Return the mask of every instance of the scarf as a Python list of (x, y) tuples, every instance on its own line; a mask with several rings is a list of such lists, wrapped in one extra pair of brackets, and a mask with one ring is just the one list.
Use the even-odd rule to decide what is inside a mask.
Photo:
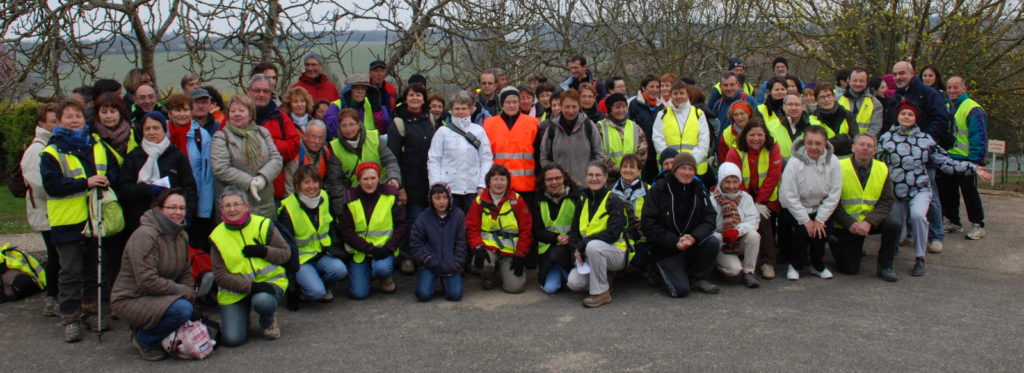
[(53, 133), (53, 137), (59, 139), (69, 146), (76, 148), (87, 148), (92, 146), (92, 136), (90, 135), (89, 126), (85, 125), (81, 130), (72, 130), (64, 127), (56, 126)]
[(563, 186), (562, 192), (561, 190), (559, 194), (551, 194), (545, 190), (544, 195), (548, 200), (555, 204), (559, 204), (561, 201), (563, 199), (569, 194), (570, 190), (569, 186)]
[(188, 148), (187, 144), (188, 140), (188, 133), (191, 126), (179, 126), (171, 122), (168, 126), (170, 141), (180, 150), (187, 156), (188, 154)]
[[(578, 117), (571, 121), (565, 118), (564, 116), (560, 115), (559, 118), (559, 122), (562, 128), (566, 134), (571, 135), (576, 124)], [(581, 115), (580, 113), (576, 115)]]
[(472, 122), (470, 117), (461, 118), (455, 117), (450, 117), (450, 123), (456, 126), (464, 131), (468, 133), (468, 127)]
[(239, 137), (243, 138), (243, 155), (248, 166), (254, 170), (258, 168), (264, 159), (264, 152), (265, 150), (259, 126), (255, 122), (251, 122), (247, 127), (243, 128), (230, 124), (226, 126), (231, 133)]
[(300, 192), (296, 194), (301, 203), (306, 207), (310, 209), (314, 209), (318, 207), (321, 201), (321, 197), (319, 194), (315, 197), (311, 198), (306, 196)]
[(160, 143), (153, 143), (147, 140), (143, 140), (141, 147), (148, 157), (145, 162), (139, 170), (137, 182), (144, 184), (152, 184), (160, 179), (160, 172), (158, 164), (158, 159), (163, 152), (170, 146), (170, 140), (165, 137)]
[(650, 107), (656, 107), (658, 103), (658, 98), (652, 98), (648, 96), (647, 92), (641, 92), (642, 97), (647, 105)]
[(503, 112), (499, 115), (503, 120), (509, 129), (511, 130), (518, 119), (518, 118), (520, 114), (518, 112), (514, 115), (508, 115)]
[[(738, 210), (738, 205), (741, 199), (741, 195), (739, 192), (731, 193), (724, 193), (717, 189), (713, 195), (716, 201), (719, 205), (721, 209), (720, 214), (722, 218), (722, 230), (735, 229), (741, 221), (741, 217)], [(722, 252), (728, 254), (740, 254), (741, 249), (738, 241), (731, 242), (727, 243), (723, 241), (721, 248)]]
[(765, 100), (766, 109), (767, 108), (769, 113), (775, 113), (779, 117), (785, 116), (783, 109), (784, 98), (776, 100), (770, 97)]
[(300, 117), (293, 113), (291, 113), (290, 116), (296, 126), (297, 126), (304, 132), (309, 121), (311, 117), (308, 113)]
[(839, 132), (839, 127), (844, 119), (846, 119), (846, 111), (837, 104), (835, 104), (831, 110), (826, 110), (820, 107), (818, 107), (814, 113), (819, 119), (835, 132)]
[(100, 123), (95, 126), (96, 131), (105, 142), (116, 150), (121, 154), (127, 154), (127, 145), (132, 126), (125, 120), (121, 120), (115, 128), (110, 128)]
[(222, 220), (228, 227), (232, 229), (239, 230), (245, 227), (249, 223), (250, 219), (250, 211), (247, 209), (244, 213), (239, 219), (235, 220), (231, 220), (225, 216), (221, 215)]
[(635, 179), (630, 183), (628, 184), (621, 178), (615, 182), (613, 190), (621, 192), (624, 199), (632, 204), (635, 200), (645, 196), (646, 195), (646, 191), (639, 177)]

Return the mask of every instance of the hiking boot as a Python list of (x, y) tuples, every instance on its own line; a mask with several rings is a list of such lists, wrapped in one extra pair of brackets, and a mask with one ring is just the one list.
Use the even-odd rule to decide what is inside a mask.
[(487, 291), (492, 290), (493, 290), (495, 286), (495, 282), (494, 279), (489, 278), (485, 278), (482, 282), (483, 282), (483, 290)]
[(411, 259), (401, 259), (399, 267), (402, 274), (409, 275), (413, 275), (415, 272), (415, 265)]
[(383, 292), (387, 294), (393, 294), (396, 290), (396, 286), (391, 276), (380, 279), (380, 287)]
[(150, 349), (144, 346), (136, 340), (136, 332), (132, 330), (131, 335), (131, 345), (135, 347), (139, 352), (143, 360), (152, 362), (164, 360), (167, 356), (165, 352), (161, 349)]
[(818, 276), (823, 279), (830, 279), (834, 278), (834, 276), (828, 268), (824, 268), (823, 270), (819, 271), (813, 268), (812, 268), (810, 272), (812, 274)]
[(753, 273), (747, 273), (742, 275), (742, 280), (745, 286), (749, 288), (758, 288), (760, 285), (758, 281), (756, 279)]
[(788, 280), (794, 281), (799, 279), (799, 273), (792, 265), (788, 265), (787, 274), (786, 276)]
[(943, 251), (943, 245), (942, 241), (931, 241), (928, 246), (927, 249), (929, 253), (933, 253), (935, 254), (942, 253)]
[(275, 340), (280, 338), (281, 333), (278, 324), (275, 319), (271, 325), (261, 331), (265, 339), (270, 340)]
[(920, 258), (916, 258), (914, 267), (913, 268), (911, 274), (913, 276), (918, 276), (916, 277), (922, 276), (925, 274), (925, 270), (924, 259), (923, 257), (918, 257)]
[(80, 299), (82, 312), (88, 314), (98, 314), (98, 303), (96, 299), (92, 298), (84, 298)]
[(776, 276), (773, 265), (767, 263), (763, 264), (762, 264), (761, 268), (762, 278), (770, 280), (771, 279), (775, 278)]
[[(82, 319), (82, 321), (90, 331), (96, 332), (99, 331), (107, 331), (111, 329), (110, 325), (111, 323), (109, 316), (105, 315), (102, 320), (96, 315), (86, 314)], [(102, 330), (100, 330), (100, 326), (102, 326)]]
[(945, 225), (944, 223), (943, 228), (944, 232), (948, 233), (953, 232), (963, 232), (963, 226), (959, 224), (956, 224), (951, 222), (947, 219)]
[(82, 327), (80, 317), (80, 315), (61, 315), (62, 321), (61, 323), (64, 327), (64, 341), (67, 343), (72, 343), (80, 341), (82, 338)]
[(709, 294), (715, 294), (719, 293), (720, 289), (718, 286), (706, 280), (698, 280), (691, 285), (691, 288), (694, 288), (704, 293)]
[(612, 298), (609, 291), (604, 292), (599, 294), (593, 295), (586, 297), (583, 301), (583, 305), (588, 308), (594, 308), (599, 307), (612, 302)]
[(60, 317), (59, 307), (59, 303), (55, 297), (45, 297), (44, 302), (42, 313), (44, 316), (51, 317)]
[(978, 240), (984, 237), (986, 232), (984, 228), (979, 224), (973, 224), (971, 229), (965, 235), (966, 239), (973, 240)]
[(877, 276), (888, 282), (895, 282), (899, 280), (896, 276), (892, 267), (888, 267), (886, 268), (880, 268), (878, 271)]
[(328, 289), (324, 296), (321, 299), (317, 300), (321, 303), (329, 303), (333, 302), (334, 298), (333, 290), (329, 289)]
[(910, 240), (903, 240), (899, 242), (899, 246), (902, 246), (907, 247), (912, 245), (914, 243)]
[(211, 271), (206, 271), (208, 272), (203, 273), (201, 277), (200, 282), (195, 292), (197, 298), (207, 296), (205, 295), (209, 294), (215, 282), (214, 275)]

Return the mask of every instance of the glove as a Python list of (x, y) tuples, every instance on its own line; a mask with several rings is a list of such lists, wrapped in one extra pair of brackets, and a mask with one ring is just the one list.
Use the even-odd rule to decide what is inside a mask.
[(382, 247), (375, 246), (372, 250), (372, 255), (374, 258), (379, 260), (384, 259), (393, 254), (393, 250), (390, 250), (386, 248)]
[(343, 247), (339, 247), (342, 245), (331, 245), (324, 249), (329, 255), (342, 260), (348, 260), (352, 255)]
[(257, 244), (255, 245), (247, 245), (243, 248), (242, 252), (245, 257), (252, 258), (266, 258), (268, 251), (265, 245)]
[(511, 267), (515, 276), (522, 276), (525, 268), (526, 261), (525, 257), (514, 256), (512, 259)]
[(274, 288), (271, 284), (267, 283), (259, 282), (254, 282), (251, 284), (250, 293), (251, 295), (255, 295), (258, 293), (267, 293), (276, 296), (276, 292)]
[(771, 215), (771, 211), (770, 210), (766, 205), (762, 204), (756, 204), (757, 209), (762, 219), (769, 219)]
[(266, 185), (265, 179), (260, 175), (253, 178), (250, 183), (249, 188), (250, 192), (253, 196), (254, 200), (258, 202), (261, 201), (261, 197), (259, 195), (260, 190)]
[(483, 245), (476, 247), (473, 262), (474, 266), (478, 269), (482, 269), (486, 263), (491, 261), (487, 252), (487, 250)]
[(731, 243), (737, 241), (739, 237), (739, 233), (737, 229), (731, 228), (729, 229), (725, 229), (723, 232), (723, 241), (727, 243)]

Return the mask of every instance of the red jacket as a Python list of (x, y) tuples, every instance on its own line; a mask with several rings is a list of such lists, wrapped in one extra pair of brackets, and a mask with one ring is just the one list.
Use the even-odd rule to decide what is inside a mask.
[[(260, 122), (260, 125), (269, 131), (277, 149), (284, 161), (295, 159), (298, 155), (300, 143), (301, 135), (294, 123), (288, 114), (282, 110), (278, 110), (277, 115), (272, 115)], [(286, 198), (286, 193), (284, 171), (282, 167), (282, 171), (274, 181), (274, 197), (278, 199)]]
[[(504, 204), (507, 200), (511, 205), (517, 221), (519, 233), (515, 255), (519, 257), (525, 257), (533, 244), (532, 221), (530, 211), (524, 200), (516, 193), (514, 193), (510, 188), (500, 203)], [(481, 223), (484, 213), (484, 207), (474, 198), (466, 218), (467, 240), (471, 249), (484, 245), (481, 234)], [(493, 211), (493, 201), (490, 196), (489, 189), (485, 189), (480, 195), (480, 200), (491, 207), (487, 209)], [(485, 246), (489, 250), (505, 256), (497, 247)], [(496, 218), (486, 217), (491, 220)]]
[(295, 83), (292, 87), (303, 87), (312, 96), (314, 103), (319, 100), (324, 100), (331, 102), (338, 100), (340, 98), (339, 91), (333, 83), (323, 74), (316, 78), (310, 78), (305, 74), (301, 74), (299, 81)]
[[(759, 176), (756, 171), (760, 153), (749, 153), (748, 162), (751, 171), (749, 183), (745, 187), (746, 192), (747, 191), (754, 197), (755, 203), (764, 204), (769, 207), (772, 211), (777, 212), (781, 209), (778, 201), (769, 202), (771, 195), (780, 182), (783, 165), (783, 158), (776, 143), (769, 154), (769, 167), (764, 184), (758, 187), (759, 181)], [(741, 157), (736, 149), (730, 149), (725, 161), (732, 163), (743, 169)]]

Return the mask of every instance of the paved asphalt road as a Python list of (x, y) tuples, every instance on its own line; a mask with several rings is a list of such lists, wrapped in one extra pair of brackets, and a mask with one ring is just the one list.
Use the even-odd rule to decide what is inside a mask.
[(243, 347), (217, 349), (206, 361), (190, 362), (171, 359), (158, 363), (143, 362), (128, 342), (128, 326), (116, 320), (100, 344), (92, 333), (77, 344), (65, 344), (56, 319), (40, 316), (41, 297), (1, 305), (0, 371), (172, 371), (375, 371), (790, 371), (1024, 371), (1024, 276), (1024, 254), (1019, 221), (1024, 217), (1024, 199), (985, 195), (989, 236), (980, 241), (966, 241), (961, 234), (948, 236), (946, 253), (929, 256), (928, 275), (917, 279), (908, 275), (912, 262), (909, 248), (901, 248), (897, 263), (898, 283), (886, 283), (873, 276), (877, 240), (871, 240), (861, 275), (824, 280), (807, 276), (795, 282), (778, 279), (763, 282), (761, 289), (747, 289), (736, 283), (717, 278), (723, 289), (719, 295), (694, 294), (684, 299), (672, 299), (638, 279), (620, 279), (614, 290), (615, 302), (593, 311), (581, 307), (582, 294), (564, 292), (551, 296), (541, 293), (531, 278), (528, 292), (518, 295), (481, 291), (479, 278), (467, 279), (464, 300), (456, 303), (439, 299), (419, 304), (412, 295), (413, 277), (398, 276), (399, 293), (392, 295), (375, 294), (361, 303), (340, 297), (332, 304), (306, 303), (299, 312), (279, 311), (282, 339), (267, 342), (254, 335)]

